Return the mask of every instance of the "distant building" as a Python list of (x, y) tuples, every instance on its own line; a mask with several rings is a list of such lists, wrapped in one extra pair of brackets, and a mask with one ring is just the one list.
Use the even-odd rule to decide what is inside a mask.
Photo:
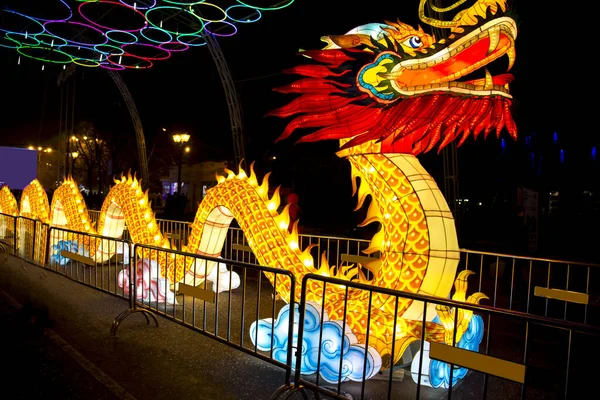
[[(182, 187), (181, 194), (187, 196), (187, 211), (193, 211), (198, 203), (205, 197), (206, 191), (217, 184), (216, 178), (216, 174), (227, 176), (223, 169), (228, 167), (228, 161), (208, 161), (194, 164), (186, 164), (182, 165), (181, 175)], [(169, 195), (177, 194), (178, 176), (178, 165), (170, 167), (168, 176), (161, 177), (163, 200)]]

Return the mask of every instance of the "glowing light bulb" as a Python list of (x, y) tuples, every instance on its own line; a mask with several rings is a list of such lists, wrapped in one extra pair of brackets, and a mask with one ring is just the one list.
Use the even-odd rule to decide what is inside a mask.
[(303, 262), (306, 267), (309, 267), (313, 265), (313, 260), (310, 258), (306, 258)]
[(154, 240), (155, 242), (159, 242), (160, 240), (160, 235), (158, 234), (154, 236)]
[(288, 228), (288, 224), (284, 221), (281, 221), (279, 224), (280, 229), (284, 230)]
[(139, 200), (139, 203), (142, 207), (145, 203), (145, 199), (143, 198)]
[(292, 250), (298, 249), (298, 244), (295, 240), (291, 241), (289, 245)]
[(267, 206), (268, 210), (272, 211), (275, 210), (276, 206), (275, 202), (272, 201), (267, 204)]

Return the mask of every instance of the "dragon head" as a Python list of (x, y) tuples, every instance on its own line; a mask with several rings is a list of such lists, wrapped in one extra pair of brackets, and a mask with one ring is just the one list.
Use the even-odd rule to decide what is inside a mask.
[[(420, 27), (415, 28), (399, 21), (359, 26), (343, 35), (322, 37), (326, 45), (322, 50), (303, 51), (303, 55), (313, 60), (317, 64), (297, 66), (288, 71), (307, 77), (278, 90), (285, 93), (298, 93), (303, 94), (289, 104), (270, 114), (282, 117), (298, 115), (287, 127), (278, 140), (288, 137), (298, 128), (321, 128), (301, 138), (299, 142), (310, 142), (329, 139), (341, 139), (342, 154), (347, 154), (354, 146), (376, 143), (379, 151), (417, 154), (431, 150), (438, 142), (440, 149), (460, 136), (459, 145), (472, 133), (476, 138), (483, 131), (485, 136), (494, 129), (498, 136), (504, 127), (515, 139), (517, 130), (510, 111), (512, 97), (508, 89), (513, 76), (507, 72), (493, 76), (486, 67), (506, 55), (509, 71), (516, 59), (515, 44), (517, 30), (515, 21), (504, 14), (507, 0), (479, 0), (472, 6), (457, 13), (451, 21), (442, 21), (425, 15), (426, 0), (420, 0), (419, 17), (425, 24), (450, 31), (447, 38), (438, 40)], [(460, 0), (448, 8), (429, 7), (439, 13), (445, 13), (461, 6), (467, 0)]]

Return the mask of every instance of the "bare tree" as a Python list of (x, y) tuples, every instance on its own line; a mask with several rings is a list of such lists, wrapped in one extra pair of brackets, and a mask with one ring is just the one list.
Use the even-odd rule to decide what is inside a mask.
[(97, 186), (98, 191), (103, 191), (106, 180), (106, 174), (111, 156), (110, 147), (108, 141), (100, 135), (92, 122), (88, 121), (82, 121), (77, 124), (75, 131), (75, 135), (71, 137), (71, 146), (75, 149), (73, 154), (75, 163), (75, 166), (80, 165), (85, 168), (87, 175), (87, 183), (91, 191)]

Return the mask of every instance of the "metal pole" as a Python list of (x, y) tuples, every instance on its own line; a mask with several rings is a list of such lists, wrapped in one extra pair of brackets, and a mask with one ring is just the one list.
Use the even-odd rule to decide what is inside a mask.
[(180, 144), (179, 160), (178, 167), (178, 182), (177, 191), (178, 195), (181, 195), (181, 176), (182, 168), (183, 150), (183, 146), (184, 145)]

